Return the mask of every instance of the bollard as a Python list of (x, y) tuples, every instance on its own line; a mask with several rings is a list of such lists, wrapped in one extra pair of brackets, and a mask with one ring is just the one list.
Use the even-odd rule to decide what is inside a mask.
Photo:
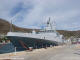
[(52, 48), (52, 45), (49, 46)]

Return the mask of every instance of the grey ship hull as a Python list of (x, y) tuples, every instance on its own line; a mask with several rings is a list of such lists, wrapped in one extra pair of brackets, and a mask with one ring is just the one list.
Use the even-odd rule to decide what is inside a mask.
[(54, 41), (51, 41), (43, 39), (34, 38), (28, 37), (24, 37), (12, 36), (8, 36), (8, 39), (11, 40), (11, 41), (15, 47), (20, 48), (24, 48), (22, 44), (24, 44), (27, 48), (31, 47), (36, 48), (37, 47), (38, 48), (42, 48), (42, 45), (44, 48), (47, 44), (47, 46), (53, 45), (54, 46), (58, 45), (58, 43)]

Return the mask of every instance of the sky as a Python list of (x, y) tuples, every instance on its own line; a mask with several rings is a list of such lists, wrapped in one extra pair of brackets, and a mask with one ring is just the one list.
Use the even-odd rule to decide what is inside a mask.
[(4, 19), (10, 22), (12, 19), (14, 25), (15, 24), (17, 26), (27, 28), (34, 28), (39, 29), (37, 28), (42, 28), (44, 24), (45, 24), (49, 17), (51, 17), (51, 21), (55, 21), (56, 23), (56, 29), (59, 30), (80, 30), (80, 0), (0, 0), (0, 18)]

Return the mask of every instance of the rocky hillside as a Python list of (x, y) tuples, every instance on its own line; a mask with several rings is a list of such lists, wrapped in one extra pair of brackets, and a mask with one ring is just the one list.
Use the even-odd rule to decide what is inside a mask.
[[(2, 19), (0, 19), (0, 34), (5, 34), (10, 31), (10, 23), (9, 22)], [(33, 29), (21, 28), (14, 25), (11, 26), (13, 27), (12, 30), (14, 31), (27, 32), (31, 32), (32, 30)]]
[(70, 36), (76, 37), (80, 37), (80, 31), (70, 31), (58, 30), (59, 33), (63, 35), (67, 38), (72, 37)]
[[(0, 20), (0, 34), (5, 34), (10, 31), (10, 23), (8, 21), (1, 19)], [(66, 37), (72, 37), (70, 36), (80, 37), (80, 31), (67, 31), (61, 30), (57, 30), (58, 32)], [(13, 29), (12, 28), (13, 31), (26, 32), (31, 32), (33, 30), (31, 29), (18, 27), (14, 25), (12, 25)], [(35, 30), (38, 31), (40, 30)]]

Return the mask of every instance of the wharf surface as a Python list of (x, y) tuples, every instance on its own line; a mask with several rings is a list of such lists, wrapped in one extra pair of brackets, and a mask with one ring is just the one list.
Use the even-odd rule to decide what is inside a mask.
[(31, 51), (24, 51), (15, 53), (14, 51), (14, 53), (0, 54), (0, 60), (80, 60), (80, 44), (76, 44), (78, 45), (70, 45), (56, 46), (51, 48), (51, 47), (46, 48), (48, 49), (41, 48), (43, 49), (38, 49)]

